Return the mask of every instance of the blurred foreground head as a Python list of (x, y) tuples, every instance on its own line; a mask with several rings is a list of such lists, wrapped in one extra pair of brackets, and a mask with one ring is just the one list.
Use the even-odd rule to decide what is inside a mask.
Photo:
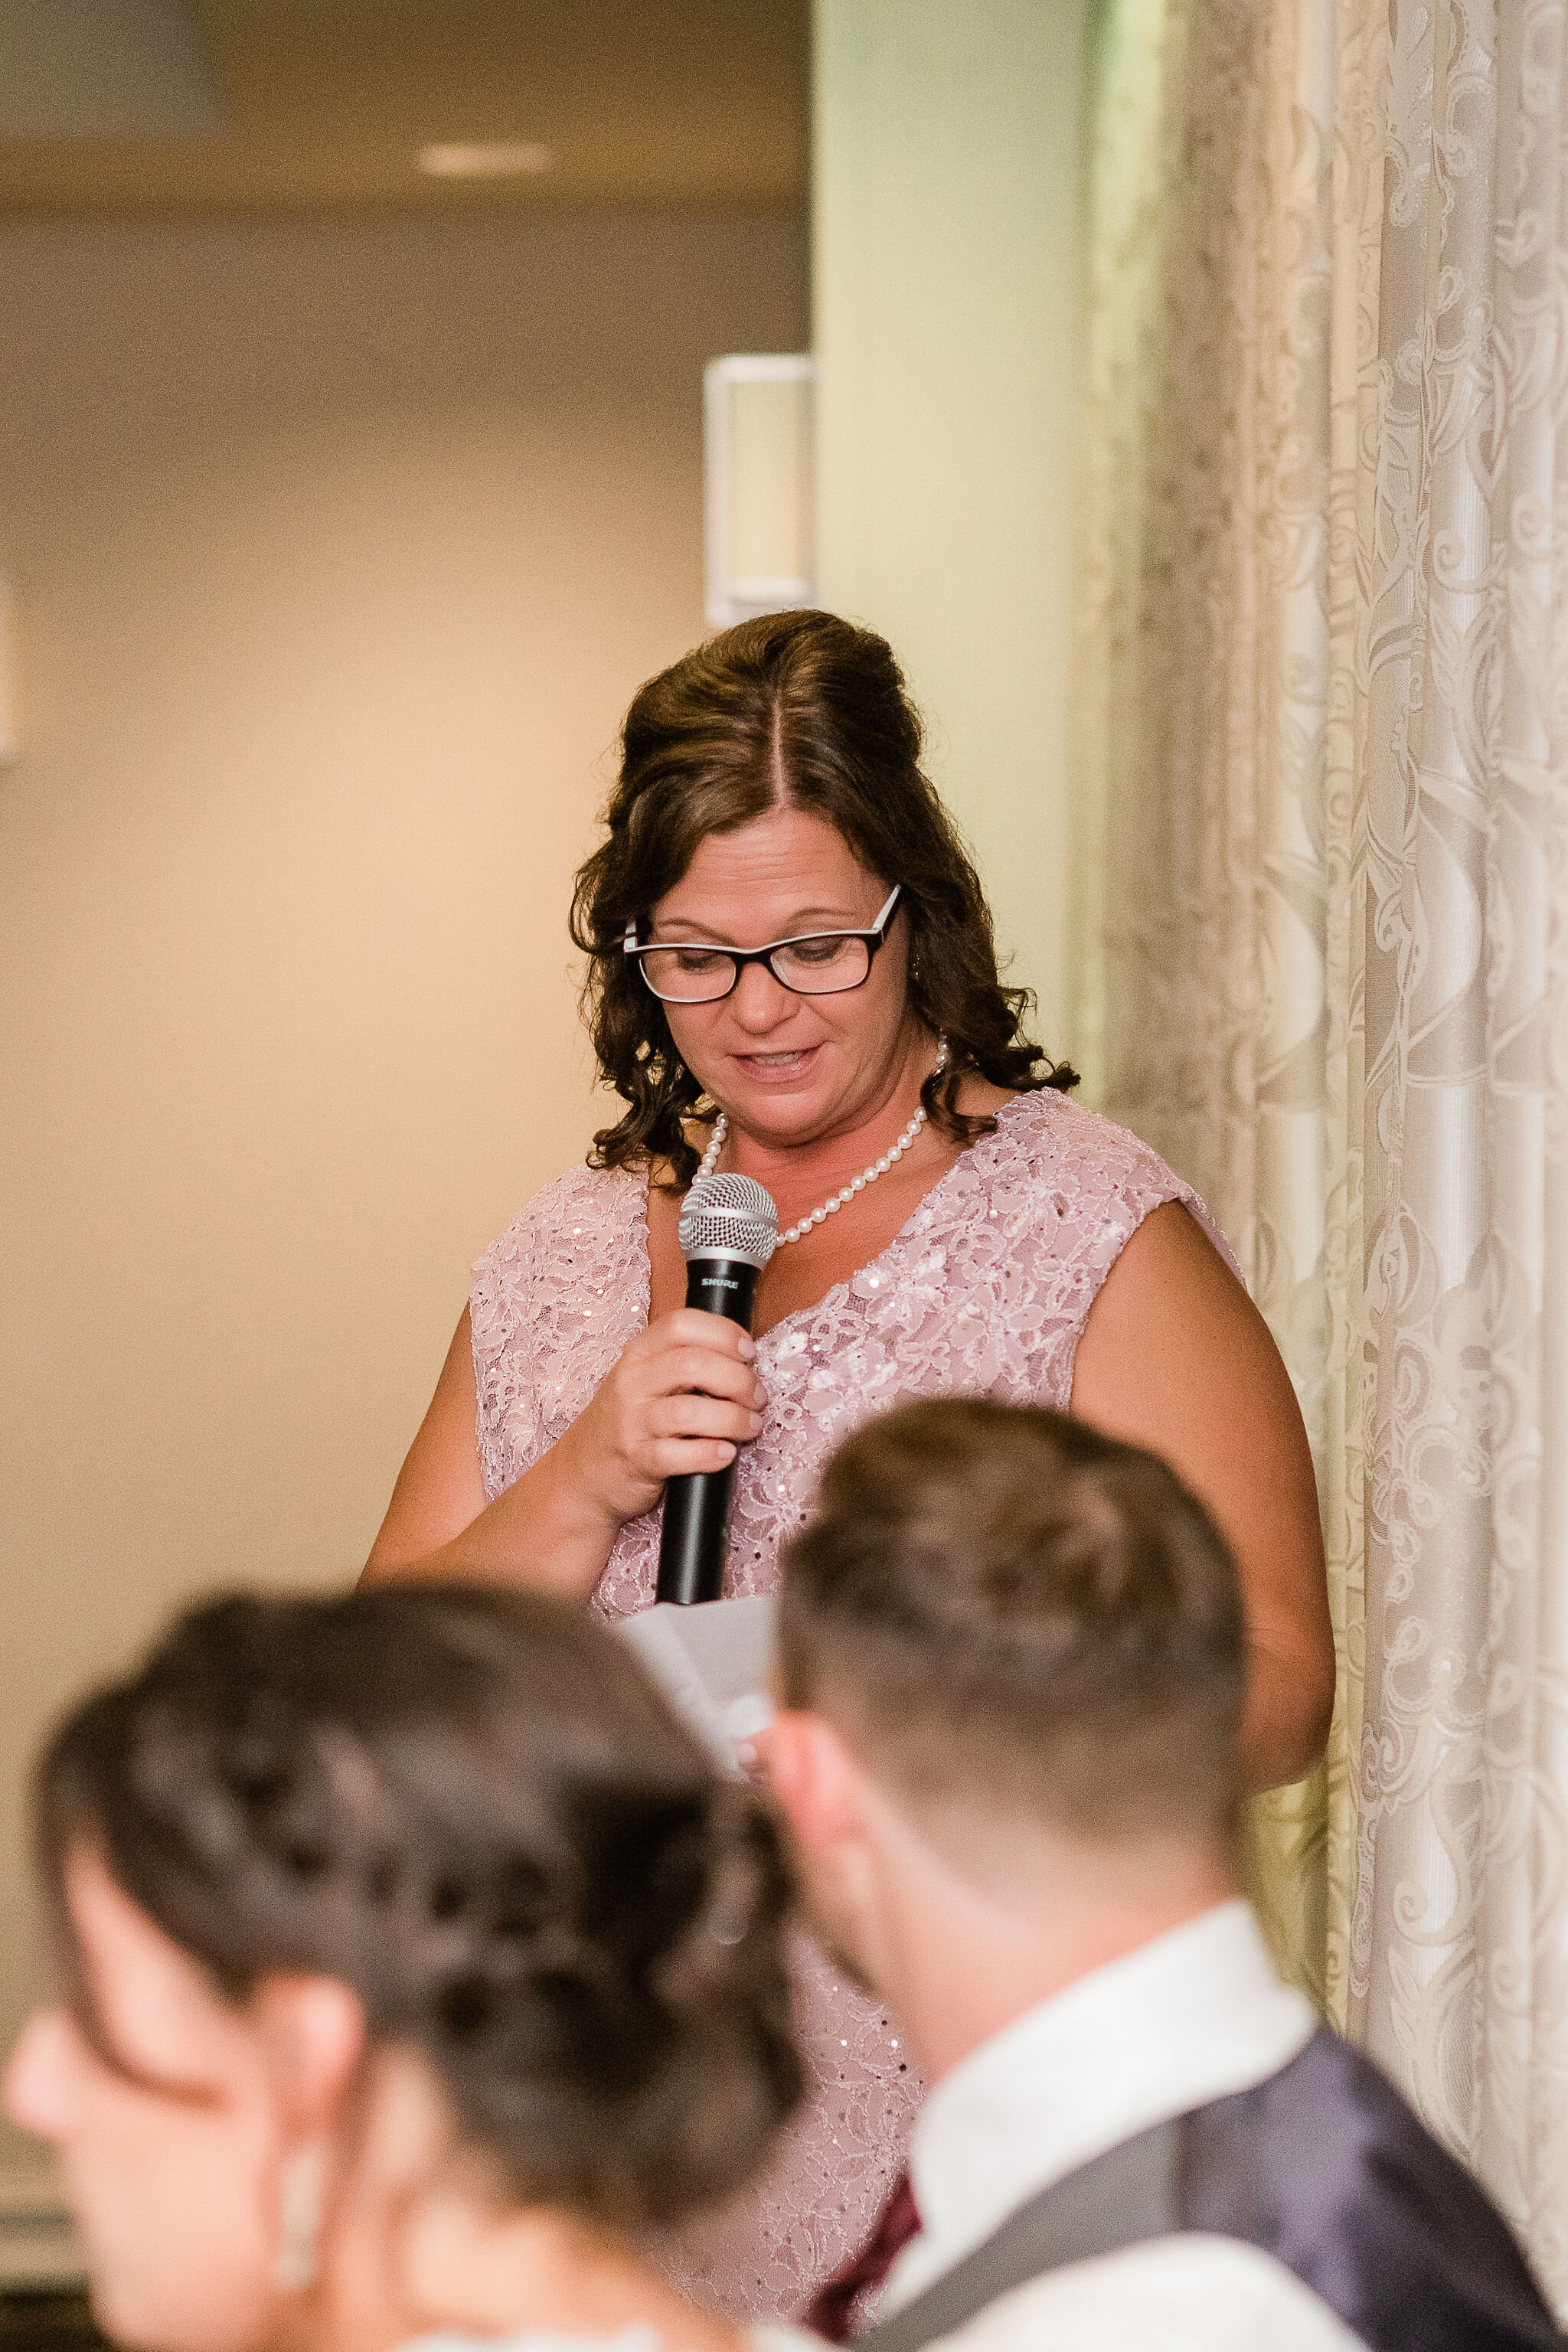
[(1059, 1413), (976, 1399), (913, 1402), (859, 1430), (829, 1460), (816, 1515), (787, 1552), (779, 1623), (784, 1703), (830, 1718), (868, 1768), (918, 1801), (1040, 1823), (1089, 1844), (1173, 1837), (1228, 1843), (1241, 1801), (1237, 1745), (1244, 1687), (1244, 1623), (1235, 1564), (1205, 1511), (1162, 1461)]
[[(721, 1780), (615, 1637), (584, 1611), (534, 1595), (402, 1585), (341, 1599), (229, 1599), (188, 1613), (135, 1675), (87, 1700), (58, 1730), (37, 1772), (37, 1843), (68, 2000), (30, 2021), (7, 2071), (12, 2120), (57, 2144), (83, 2238), (100, 2318), (124, 2340), (170, 2352), (237, 2352), (353, 2334), (353, 2313), (325, 2307), (374, 2293), (353, 2284), (399, 2217), (402, 2280), (467, 2274), (477, 2214), (549, 2210), (596, 2238), (680, 2219), (725, 2196), (757, 2167), (798, 2088), (779, 1934), (786, 1885), (771, 1831), (745, 1791)], [(426, 2326), (460, 2316), (433, 2286), (421, 2306)], [(333, 2270), (337, 2241), (353, 2239), (355, 2260)], [(300, 2315), (310, 2296), (326, 2301), (320, 2327)]]

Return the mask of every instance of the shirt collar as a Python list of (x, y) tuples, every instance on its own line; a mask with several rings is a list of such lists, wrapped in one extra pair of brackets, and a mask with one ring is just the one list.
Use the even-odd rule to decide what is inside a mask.
[(922, 2231), (892, 2273), (888, 2308), (942, 2273), (1035, 2192), (1154, 2123), (1264, 2080), (1295, 2056), (1317, 2025), (1316, 2014), (1306, 1999), (1280, 1983), (1251, 1906), (1238, 1898), (1216, 1906), (1089, 1974), (1003, 2029), (953, 2068), (927, 2097), (911, 2147), (910, 2175)]

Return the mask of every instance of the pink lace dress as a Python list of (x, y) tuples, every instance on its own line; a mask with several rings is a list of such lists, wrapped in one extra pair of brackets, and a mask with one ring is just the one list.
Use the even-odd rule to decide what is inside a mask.
[[(1225, 1249), (1194, 1193), (1132, 1135), (1053, 1091), (1021, 1096), (1001, 1108), (995, 1130), (958, 1159), (876, 1260), (761, 1338), (756, 1367), (770, 1396), (765, 1427), (740, 1458), (734, 1489), (726, 1591), (738, 1596), (773, 1589), (781, 1541), (804, 1520), (825, 1455), (857, 1423), (911, 1395), (977, 1394), (1067, 1407), (1078, 1340), (1091, 1304), (1121, 1249), (1152, 1208), (1181, 1200)], [(797, 2015), (812, 2091), (764, 2180), (664, 2254), (680, 2289), (741, 2320), (797, 2318), (820, 2285), (867, 2238), (900, 2166), (921, 2093), (897, 2022), (803, 1938), (797, 1970)], [(577, 1169), (544, 1186), (476, 1265), (471, 1299), (479, 1449), (487, 1498), (493, 1498), (534, 1463), (573, 1422), (649, 1312), (646, 1174)], [(658, 1511), (624, 1525), (594, 1599), (606, 1616), (622, 1617), (653, 1602), (659, 1537)]]

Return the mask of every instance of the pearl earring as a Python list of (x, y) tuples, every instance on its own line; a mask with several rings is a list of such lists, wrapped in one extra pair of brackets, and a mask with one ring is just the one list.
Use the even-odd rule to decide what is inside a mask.
[(312, 2286), (318, 2275), (320, 2238), (323, 2217), (324, 2151), (317, 2141), (287, 2156), (279, 2169), (279, 2238), (274, 2270), (275, 2284), (283, 2294), (298, 2294)]

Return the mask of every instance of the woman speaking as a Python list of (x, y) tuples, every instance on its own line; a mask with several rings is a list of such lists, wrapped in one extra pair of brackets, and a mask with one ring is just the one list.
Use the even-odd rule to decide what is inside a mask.
[[(737, 1462), (725, 1591), (772, 1590), (780, 1540), (803, 1519), (825, 1454), (855, 1423), (908, 1396), (984, 1393), (1069, 1410), (1166, 1457), (1209, 1507), (1238, 1557), (1252, 1646), (1244, 1751), (1256, 1785), (1297, 1778), (1321, 1752), (1333, 1698), (1333, 1657), (1311, 1464), (1289, 1376), (1194, 1194), (1132, 1136), (1067, 1098), (1073, 1079), (1021, 1033), (1026, 997), (1000, 984), (989, 909), (954, 827), (921, 769), (921, 729), (887, 643), (827, 614), (806, 611), (765, 617), (721, 634), (643, 687), (629, 708), (605, 841), (578, 875), (572, 935), (590, 959), (585, 1009), (601, 1074), (627, 1107), (584, 1166), (545, 1186), (478, 1265), (467, 1309), (365, 1571), (479, 1574), (584, 1597), (617, 1617), (653, 1601), (664, 1481)], [(895, 2024), (817, 1955), (802, 1960), (801, 2026), (816, 2090), (772, 2178), (675, 2267), (683, 2284), (737, 2312), (793, 2315), (867, 2233), (899, 2164), (916, 2098)], [(753, 1340), (723, 1318), (686, 1309), (679, 1204), (699, 1166), (756, 1178), (777, 1202), (781, 1237), (756, 1291)]]

